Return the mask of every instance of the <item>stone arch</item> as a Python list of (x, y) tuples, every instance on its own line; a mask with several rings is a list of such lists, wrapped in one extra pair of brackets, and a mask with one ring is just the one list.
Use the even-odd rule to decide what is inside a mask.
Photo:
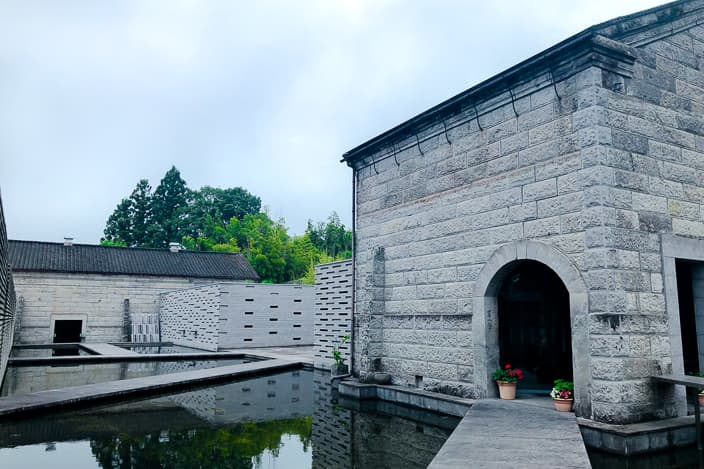
[(499, 364), (498, 319), (497, 295), (501, 285), (515, 263), (524, 260), (538, 261), (553, 270), (562, 281), (568, 291), (570, 312), (572, 355), (575, 389), (575, 411), (578, 416), (590, 417), (591, 413), (591, 400), (589, 396), (589, 388), (591, 373), (589, 355), (588, 328), (588, 295), (586, 286), (579, 271), (567, 256), (553, 246), (537, 241), (524, 240), (502, 246), (493, 253), (480, 272), (474, 287), (472, 328), (473, 332), (474, 370), (475, 386), (479, 397), (495, 396), (497, 392), (491, 378), (491, 373)]

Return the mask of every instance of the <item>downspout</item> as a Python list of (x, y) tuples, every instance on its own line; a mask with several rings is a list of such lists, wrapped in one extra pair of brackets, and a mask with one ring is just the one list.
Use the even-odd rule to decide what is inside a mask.
[(354, 325), (355, 317), (355, 305), (356, 291), (355, 287), (356, 281), (355, 269), (356, 263), (356, 190), (357, 170), (352, 166), (353, 173), (352, 182), (352, 285), (351, 308), (350, 351), (350, 373), (354, 376), (355, 336), (355, 329)]

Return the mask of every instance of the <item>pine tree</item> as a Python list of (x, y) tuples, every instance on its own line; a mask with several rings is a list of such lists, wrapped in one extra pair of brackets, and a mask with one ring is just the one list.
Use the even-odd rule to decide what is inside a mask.
[(127, 246), (133, 246), (132, 225), (132, 220), (130, 214), (131, 202), (128, 198), (124, 198), (109, 217), (106, 223), (106, 227), (104, 231), (105, 236), (101, 241), (107, 241), (114, 244), (119, 244), (123, 243)]
[(150, 238), (152, 233), (150, 228), (152, 223), (151, 210), (151, 187), (147, 179), (141, 179), (130, 196), (130, 215), (132, 223), (132, 237), (134, 242), (133, 246), (150, 246), (152, 243)]
[(187, 188), (186, 183), (181, 177), (180, 172), (173, 165), (161, 180), (151, 199), (152, 230), (151, 247), (168, 247), (169, 242), (180, 242), (183, 237), (188, 234), (185, 230), (188, 204), (192, 192)]

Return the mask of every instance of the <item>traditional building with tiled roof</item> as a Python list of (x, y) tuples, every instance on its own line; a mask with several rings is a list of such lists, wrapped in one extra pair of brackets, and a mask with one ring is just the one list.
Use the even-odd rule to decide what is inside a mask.
[(113, 247), (72, 243), (69, 239), (63, 243), (9, 240), (9, 261), (12, 271), (19, 303), (18, 308), (15, 343), (39, 343), (88, 341), (95, 342), (114, 342), (129, 341), (132, 331), (130, 318), (139, 313), (158, 315), (160, 293), (220, 282), (242, 282), (259, 281), (259, 276), (242, 254), (185, 251), (177, 247), (167, 250)]

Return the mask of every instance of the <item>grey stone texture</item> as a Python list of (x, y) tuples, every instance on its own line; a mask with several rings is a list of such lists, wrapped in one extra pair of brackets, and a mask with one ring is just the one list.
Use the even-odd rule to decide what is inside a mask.
[(429, 466), (428, 469), (491, 468), (592, 468), (574, 414), (557, 412), (553, 409), (529, 404), (524, 401), (505, 401), (492, 399), (479, 401), (473, 405)]
[[(504, 245), (519, 251), (527, 239), (545, 247), (533, 256), (514, 256), (572, 267), (559, 274), (569, 289), (578, 416), (618, 424), (682, 415), (681, 392), (658, 392), (647, 377), (675, 371), (681, 360), (681, 344), (677, 345), (679, 321), (673, 318), (672, 289), (663, 273), (662, 236), (670, 235), (704, 241), (704, 77), (700, 69), (704, 56), (703, 2), (689, 0), (662, 7), (662, 14), (645, 14), (619, 26), (604, 24), (592, 36), (591, 62), (585, 62), (579, 54), (565, 60), (573, 70), (555, 75), (537, 65), (509, 90), (468, 105), (411, 132), (358, 151), (350, 162), (355, 174), (356, 212), (354, 370), (358, 374), (379, 365), (398, 384), (414, 384), (419, 377), (428, 385), (448, 386), (470, 397), (485, 397), (494, 392), (487, 376), (498, 357), (498, 346), (490, 341), (492, 291), (476, 289), (483, 271), (501, 272), (501, 265), (487, 267), (487, 263)], [(684, 250), (673, 257), (688, 258)]]
[(125, 328), (125, 299), (130, 313), (157, 313), (159, 308), (159, 294), (166, 291), (182, 289), (205, 283), (211, 283), (215, 280), (115, 275), (55, 273), (49, 272), (14, 272), (17, 295), (23, 299), (23, 310), (20, 318), (19, 331), (15, 339), (17, 343), (53, 343), (53, 321), (64, 319), (79, 319), (83, 321), (83, 334), (87, 342), (119, 342), (129, 340), (129, 328)]
[(308, 345), (313, 344), (313, 313), (314, 291), (312, 286), (262, 284), (231, 282), (215, 284), (161, 294), (160, 307), (162, 339), (176, 344), (201, 348), (207, 350)]
[(8, 260), (8, 244), (6, 227), (2, 205), (2, 201), (0, 198), (0, 385), (1, 387), (14, 339), (15, 323), (17, 300), (13, 278)]
[(340, 350), (344, 363), (349, 364), (351, 351), (349, 342), (343, 344), (342, 337), (351, 336), (352, 322), (352, 260), (315, 265), (315, 291), (314, 324), (315, 366), (321, 368), (327, 368), (334, 363), (332, 357), (334, 349)]

